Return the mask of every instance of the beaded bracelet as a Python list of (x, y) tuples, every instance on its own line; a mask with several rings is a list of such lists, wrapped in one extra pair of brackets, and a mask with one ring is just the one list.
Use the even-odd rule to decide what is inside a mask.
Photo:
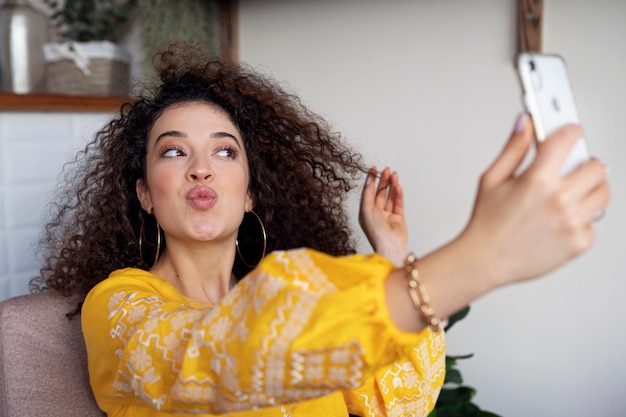
[(416, 267), (417, 258), (411, 253), (405, 258), (405, 268), (408, 273), (409, 287), (408, 292), (415, 307), (423, 316), (431, 330), (436, 333), (441, 330), (440, 321), (436, 316), (434, 311), (430, 304), (430, 298), (423, 284), (420, 279), (419, 273)]

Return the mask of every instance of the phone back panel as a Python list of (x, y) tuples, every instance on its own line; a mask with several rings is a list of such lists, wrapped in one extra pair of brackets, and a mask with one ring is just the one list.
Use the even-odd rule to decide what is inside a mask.
[[(518, 55), (517, 68), (523, 90), (523, 103), (527, 111), (532, 117), (536, 135), (538, 141), (543, 141), (555, 131), (562, 126), (569, 123), (580, 123), (580, 121), (565, 62), (562, 57), (555, 55), (531, 53), (522, 53)], [(570, 172), (590, 157), (585, 140), (581, 138), (570, 155), (563, 169), (564, 174)]]

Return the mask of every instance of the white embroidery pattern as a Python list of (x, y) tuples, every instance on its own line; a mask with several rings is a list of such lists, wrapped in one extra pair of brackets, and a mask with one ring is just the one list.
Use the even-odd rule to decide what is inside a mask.
[[(115, 394), (122, 396), (132, 395), (160, 410), (167, 406), (177, 412), (188, 412), (202, 405), (211, 404), (215, 413), (232, 412), (305, 400), (356, 387), (362, 382), (365, 351), (356, 340), (331, 348), (294, 350), (292, 346), (312, 318), (321, 298), (338, 290), (316, 263), (309, 252), (304, 250), (272, 253), (274, 264), (283, 269), (276, 273), (261, 269), (257, 270), (238, 285), (214, 308), (200, 308), (134, 292), (116, 292), (108, 299), (109, 319), (115, 321), (109, 336), (122, 344), (117, 352), (121, 365), (113, 385)], [(444, 349), (435, 338), (428, 338), (412, 351), (413, 361), (427, 373), (419, 375), (411, 362), (396, 365), (386, 373), (380, 382), (380, 390), (386, 394), (390, 388), (407, 387), (414, 395), (394, 399), (387, 407), (388, 415), (401, 415), (396, 410), (412, 415), (424, 407), (425, 397), (436, 395), (429, 384), (439, 375), (442, 358), (432, 363), (428, 350)], [(363, 399), (371, 417), (384, 415), (385, 406), (378, 396)], [(298, 407), (293, 404), (280, 407), (284, 416), (292, 415)], [(261, 329), (257, 319), (259, 314), (271, 320)]]
[[(368, 412), (368, 416), (373, 417), (381, 416), (398, 417), (424, 417), (428, 412), (428, 405), (434, 402), (438, 396), (440, 388), (434, 389), (433, 381), (443, 378), (445, 373), (445, 356), (444, 351), (445, 345), (443, 335), (433, 335), (422, 341), (418, 346), (411, 349), (410, 361), (395, 363), (385, 372), (378, 385), (381, 393), (384, 396), (392, 392), (396, 395), (384, 403), (385, 412), (379, 409), (380, 404), (376, 403)], [(398, 392), (411, 393), (399, 397)], [(433, 349), (429, 352), (428, 347), (429, 343)]]

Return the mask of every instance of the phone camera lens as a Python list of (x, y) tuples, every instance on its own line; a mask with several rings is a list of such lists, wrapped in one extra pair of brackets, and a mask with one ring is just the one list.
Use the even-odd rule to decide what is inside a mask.
[(530, 70), (533, 71), (535, 70), (535, 64), (533, 60), (532, 60), (530, 61), (529, 62)]

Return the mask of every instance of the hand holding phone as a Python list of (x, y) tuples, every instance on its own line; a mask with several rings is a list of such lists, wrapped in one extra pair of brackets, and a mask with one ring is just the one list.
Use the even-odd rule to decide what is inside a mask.
[[(523, 103), (533, 122), (537, 141), (543, 141), (559, 128), (568, 123), (580, 123), (577, 109), (564, 59), (558, 55), (554, 55), (524, 52), (517, 55), (517, 71), (523, 91)], [(561, 174), (566, 175), (588, 160), (590, 156), (585, 139), (580, 138), (562, 168)]]

